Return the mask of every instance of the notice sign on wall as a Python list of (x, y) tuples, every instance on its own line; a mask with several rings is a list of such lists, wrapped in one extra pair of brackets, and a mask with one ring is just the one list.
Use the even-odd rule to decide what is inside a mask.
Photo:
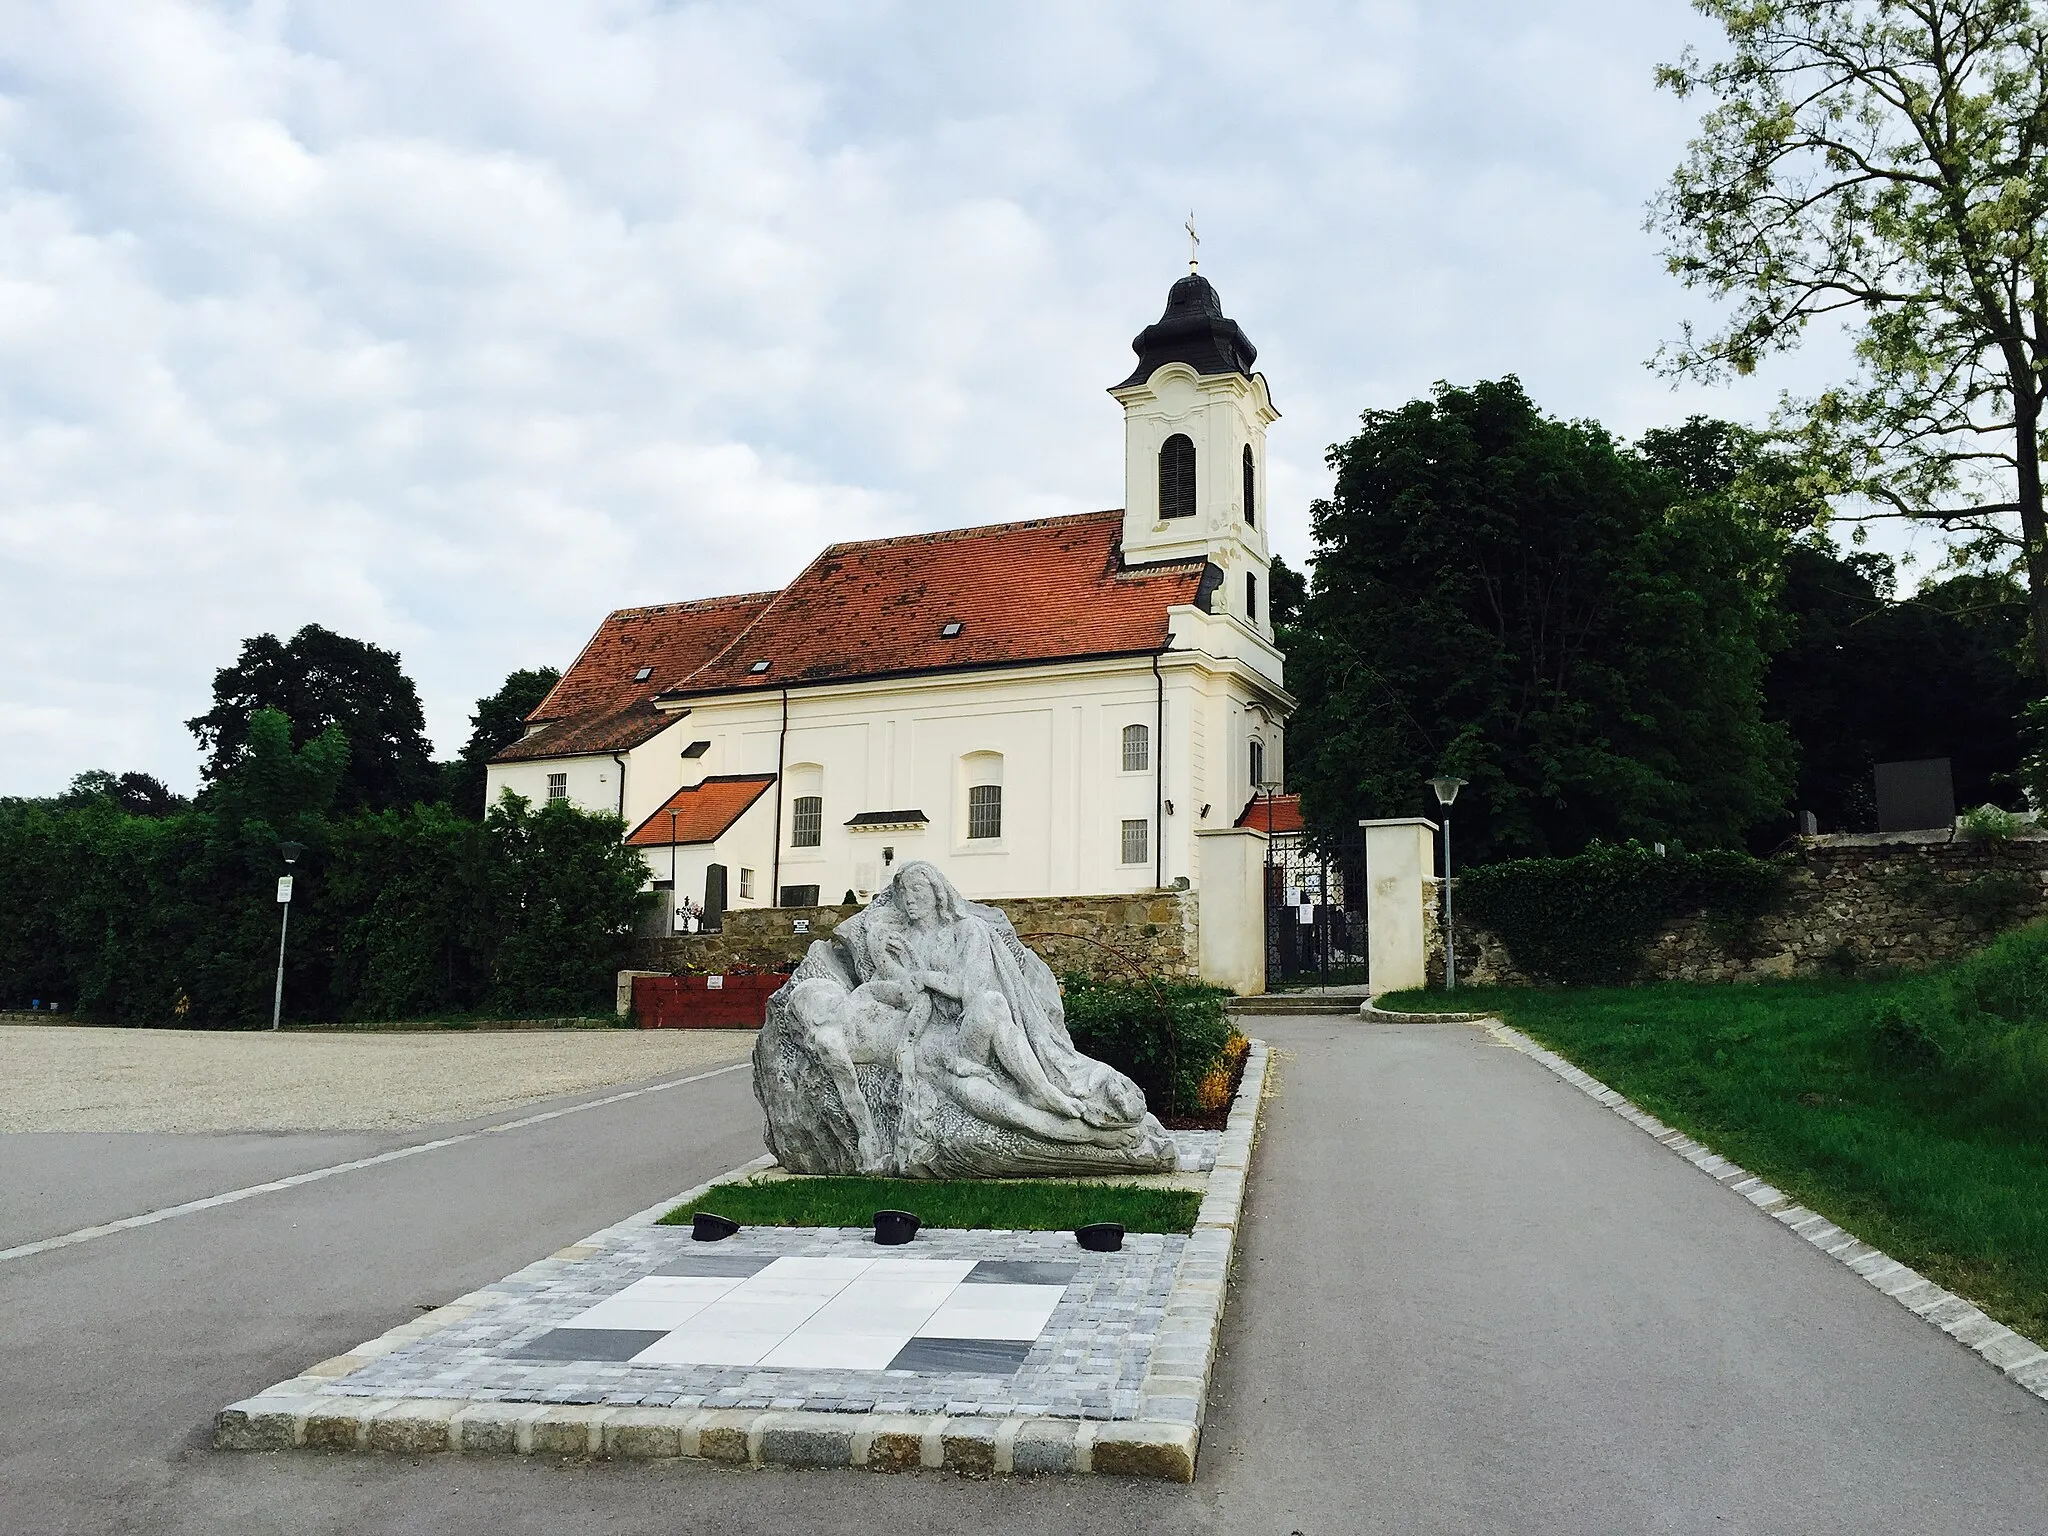
[(723, 990), (725, 978), (722, 974), (707, 976), (706, 981), (707, 990)]
[(293, 876), (287, 875), (278, 878), (276, 901), (281, 904), (287, 904), (292, 900), (293, 886)]

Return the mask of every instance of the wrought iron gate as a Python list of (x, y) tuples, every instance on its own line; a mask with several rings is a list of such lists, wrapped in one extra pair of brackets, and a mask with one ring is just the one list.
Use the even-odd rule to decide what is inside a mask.
[(1363, 834), (1357, 832), (1329, 843), (1312, 843), (1302, 834), (1281, 833), (1269, 842), (1266, 875), (1267, 970), (1269, 987), (1365, 984), (1367, 961), (1366, 898)]

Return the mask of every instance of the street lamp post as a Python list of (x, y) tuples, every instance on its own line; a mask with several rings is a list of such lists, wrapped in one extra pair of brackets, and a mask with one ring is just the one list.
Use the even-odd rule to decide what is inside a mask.
[[(282, 908), (280, 940), (274, 992), (272, 1031), (280, 1029), (285, 950), (288, 931), (290, 905), (293, 893), (293, 877), (289, 872), (278, 879), (277, 900)], [(293, 841), (286, 841), (279, 844), (279, 852), (289, 870), (303, 850), (303, 845)]]
[(1443, 810), (1444, 882), (1444, 928), (1446, 963), (1446, 990), (1455, 990), (1455, 956), (1452, 905), (1450, 837), (1451, 822), (1450, 811), (1459, 791), (1468, 781), (1447, 775), (1439, 775), (1428, 780)]

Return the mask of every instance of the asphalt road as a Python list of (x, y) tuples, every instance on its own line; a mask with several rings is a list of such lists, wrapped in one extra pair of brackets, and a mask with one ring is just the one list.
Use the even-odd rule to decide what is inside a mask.
[[(2048, 1527), (2048, 1408), (1531, 1061), (1462, 1026), (1371, 1026), (1338, 1018), (1258, 1021), (1284, 1055), (1261, 1146), (1199, 1476), (1193, 1488), (1086, 1479), (973, 1483), (942, 1476), (432, 1458), (216, 1455), (205, 1448), (213, 1410), (758, 1152), (758, 1116), (742, 1071), (0, 1265), (0, 1529), (9, 1533), (714, 1532), (1365, 1532), (2041, 1532)], [(387, 1137), (0, 1136), (0, 1247), (158, 1203), (423, 1139), (418, 1131)]]

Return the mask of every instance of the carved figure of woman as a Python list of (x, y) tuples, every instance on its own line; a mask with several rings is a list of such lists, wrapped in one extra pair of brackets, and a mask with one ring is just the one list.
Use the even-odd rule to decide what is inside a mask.
[[(934, 866), (915, 860), (903, 867), (867, 911), (841, 924), (829, 941), (814, 945), (788, 988), (787, 1011), (802, 1034), (803, 1051), (822, 1066), (856, 1131), (858, 1165), (867, 1171), (914, 1171), (942, 1158), (947, 1104), (974, 1121), (1019, 1132), (1055, 1158), (1057, 1146), (1096, 1150), (1127, 1166), (1172, 1166), (1171, 1143), (1145, 1109), (1142, 1093), (1127, 1078), (1076, 1050), (1065, 1030), (1056, 985), (1044, 963), (1023, 948), (998, 912), (969, 905)], [(883, 1146), (856, 1068), (885, 1063), (902, 1079), (894, 1147)]]

